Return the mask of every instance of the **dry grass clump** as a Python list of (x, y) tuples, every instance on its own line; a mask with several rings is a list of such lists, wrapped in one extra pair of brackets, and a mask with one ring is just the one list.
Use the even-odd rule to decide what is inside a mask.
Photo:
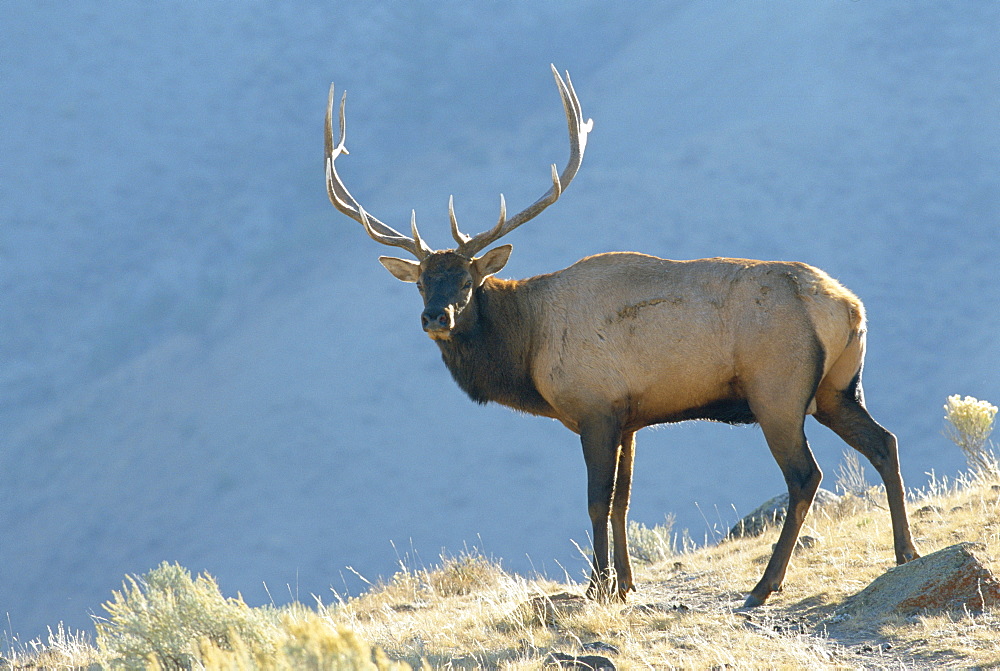
[(415, 570), (404, 567), (388, 581), (375, 585), (365, 594), (338, 604), (322, 607), (325, 612), (383, 649), (393, 658), (404, 660), (416, 666), (426, 662), (435, 667), (449, 664), (462, 668), (493, 667), (522, 658), (535, 646), (535, 638), (522, 636), (529, 618), (521, 606), (546, 588), (553, 589), (554, 585), (534, 582), (506, 573), (499, 564), (475, 553), (466, 553), (458, 557), (444, 557), (438, 567)]
[(0, 656), (0, 671), (11, 669), (68, 669), (87, 668), (98, 665), (103, 658), (86, 633), (67, 630), (60, 622), (54, 631), (50, 626), (46, 639), (34, 639), (22, 645), (16, 640), (6, 640), (6, 647), (9, 651)]
[[(285, 671), (316, 670), (332, 671), (365, 670), (401, 670), (412, 668), (405, 663), (392, 661), (380, 649), (374, 649), (351, 630), (319, 613), (299, 607), (292, 607), (283, 612), (279, 621), (279, 634), (274, 640), (274, 649), (269, 651), (248, 645), (238, 636), (234, 636), (229, 645), (219, 646), (206, 639), (201, 640), (197, 668), (214, 669)], [(152, 664), (151, 668), (162, 668)]]

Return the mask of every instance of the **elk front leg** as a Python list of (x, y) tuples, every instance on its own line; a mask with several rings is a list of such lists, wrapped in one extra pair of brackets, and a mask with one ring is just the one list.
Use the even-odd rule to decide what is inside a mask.
[(614, 591), (610, 562), (609, 531), (619, 438), (619, 429), (613, 420), (603, 418), (582, 424), (580, 432), (588, 478), (588, 510), (593, 530), (593, 572), (587, 592), (589, 598), (606, 602)]
[(616, 587), (614, 597), (624, 602), (628, 592), (635, 590), (630, 563), (627, 538), (627, 513), (629, 505), (635, 442), (634, 432), (628, 432), (623, 435), (618, 453), (611, 512), (611, 523), (613, 539), (613, 552)]

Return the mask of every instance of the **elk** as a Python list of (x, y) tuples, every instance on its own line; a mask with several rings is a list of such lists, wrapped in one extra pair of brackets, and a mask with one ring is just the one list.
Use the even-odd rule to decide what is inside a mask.
[(564, 269), (523, 280), (497, 279), (513, 248), (507, 243), (476, 255), (556, 202), (579, 170), (592, 120), (585, 121), (568, 72), (565, 79), (552, 67), (569, 128), (570, 158), (560, 175), (552, 164), (552, 186), (535, 202), (509, 219), (502, 194), (498, 222), (489, 230), (470, 237), (459, 230), (452, 198), (448, 206), (455, 249), (433, 250), (419, 236), (414, 212), (408, 237), (366, 212), (345, 187), (334, 165), (344, 148), (346, 93), (339, 105), (339, 143), (333, 141), (334, 87), (330, 88), (325, 120), (325, 168), (329, 199), (338, 210), (361, 224), (372, 240), (407, 251), (415, 260), (380, 256), (379, 261), (400, 281), (415, 283), (423, 299), (422, 328), (436, 344), (455, 382), (477, 403), (495, 402), (526, 413), (554, 418), (580, 436), (587, 470), (587, 507), (593, 527), (593, 571), (586, 594), (594, 599), (623, 600), (634, 587), (626, 536), (636, 431), (646, 426), (697, 419), (759, 425), (788, 486), (789, 506), (778, 540), (762, 577), (746, 598), (745, 607), (759, 606), (781, 586), (792, 550), (822, 476), (804, 434), (805, 417), (810, 414), (869, 459), (885, 483), (897, 564), (918, 557), (909, 532), (895, 436), (877, 423), (866, 410), (861, 380), (866, 338), (864, 308), (858, 298), (823, 271), (802, 263), (723, 258), (675, 261), (637, 253), (604, 253), (587, 257)]

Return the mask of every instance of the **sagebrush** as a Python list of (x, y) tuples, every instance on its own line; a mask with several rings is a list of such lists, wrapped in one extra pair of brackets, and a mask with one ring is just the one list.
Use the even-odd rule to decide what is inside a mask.
[(992, 445), (988, 445), (988, 440), (993, 428), (998, 408), (987, 401), (968, 396), (962, 398), (958, 395), (948, 396), (947, 402), (944, 406), (945, 414), (945, 435), (957, 445), (965, 455), (969, 466), (972, 470), (994, 475), (998, 474), (998, 457)]

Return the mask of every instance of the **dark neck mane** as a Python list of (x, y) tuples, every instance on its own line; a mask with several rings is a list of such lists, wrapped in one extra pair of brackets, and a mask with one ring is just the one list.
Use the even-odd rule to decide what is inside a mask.
[(438, 342), (445, 363), (459, 387), (478, 403), (495, 402), (527, 413), (551, 416), (553, 410), (539, 393), (531, 377), (533, 319), (523, 299), (526, 292), (530, 290), (526, 282), (500, 280), (490, 276), (476, 293), (474, 304), (475, 312), (457, 328), (450, 340)]

